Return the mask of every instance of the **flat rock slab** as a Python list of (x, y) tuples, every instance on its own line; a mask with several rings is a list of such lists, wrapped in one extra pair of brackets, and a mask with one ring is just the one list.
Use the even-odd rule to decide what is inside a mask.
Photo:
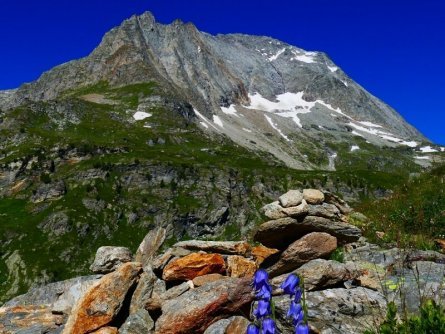
[(192, 254), (186, 256), (172, 261), (164, 268), (162, 278), (167, 281), (192, 280), (198, 276), (214, 273), (224, 274), (226, 270), (226, 266), (223, 257), (219, 254), (192, 253)]
[(91, 271), (98, 274), (104, 274), (109, 273), (115, 270), (124, 263), (133, 261), (133, 256), (131, 252), (127, 247), (102, 246), (97, 250), (94, 262), (90, 267)]
[(212, 324), (222, 319), (238, 314), (242, 308), (248, 307), (253, 300), (252, 288), (250, 279), (229, 278), (227, 279), (218, 281), (207, 284), (195, 289), (190, 290), (179, 297), (175, 299), (167, 301), (162, 307), (162, 314), (156, 323), (156, 334), (168, 334), (191, 333), (202, 334)]
[(151, 264), (151, 263), (159, 249), (165, 241), (166, 235), (166, 231), (163, 227), (159, 227), (150, 231), (144, 238), (138, 248), (136, 252), (135, 259), (136, 261), (141, 263), (145, 266)]
[(115, 271), (102, 277), (98, 282), (89, 289), (72, 309), (71, 314), (63, 331), (63, 334), (83, 334), (91, 332), (107, 325), (111, 322), (121, 309), (128, 292), (135, 283), (142, 269), (140, 263), (129, 262), (122, 265)]
[(220, 274), (215, 274), (217, 273), (213, 274), (209, 274), (196, 277), (192, 281), (194, 286), (197, 287), (213, 282), (223, 279), (227, 278), (227, 276), (224, 276)]
[(287, 273), (314, 259), (328, 257), (337, 247), (337, 239), (329, 234), (320, 232), (314, 232), (309, 234), (308, 234), (291, 244), (280, 256), (277, 262), (269, 266), (266, 260), (263, 265), (268, 271), (270, 276), (273, 277), (285, 273)]
[(173, 245), (173, 248), (183, 248), (188, 250), (197, 251), (202, 251), (212, 253), (226, 254), (235, 255), (245, 255), (249, 252), (250, 248), (249, 244), (244, 241), (235, 242), (237, 241), (211, 241), (191, 240), (179, 242)]

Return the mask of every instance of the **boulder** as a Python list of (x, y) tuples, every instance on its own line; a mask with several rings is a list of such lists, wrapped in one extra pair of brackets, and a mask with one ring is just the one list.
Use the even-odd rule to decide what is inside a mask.
[(73, 308), (63, 331), (62, 334), (72, 334), (70, 333), (82, 334), (91, 332), (109, 324), (114, 319), (121, 309), (128, 292), (135, 283), (142, 268), (139, 263), (128, 262), (122, 265), (115, 271), (104, 276), (84, 294)]
[(361, 236), (361, 230), (357, 227), (353, 225), (343, 222), (330, 220), (322, 217), (310, 216), (306, 216), (303, 221), (298, 223), (301, 233), (316, 232), (325, 232), (335, 236), (338, 240), (340, 244), (343, 244), (357, 241)]
[(156, 323), (156, 334), (194, 333), (199, 334), (204, 333), (209, 326), (219, 320), (235, 315), (245, 308), (248, 308), (253, 300), (252, 288), (250, 279), (228, 278), (226, 279), (206, 284), (198, 288), (190, 290), (179, 297), (168, 301), (162, 307), (162, 314)]
[(309, 216), (315, 216), (322, 217), (333, 220), (340, 220), (341, 216), (341, 214), (339, 210), (335, 205), (326, 203), (324, 203), (320, 205), (308, 205), (308, 210), (307, 212)]
[(279, 252), (279, 250), (278, 249), (270, 248), (260, 245), (258, 246), (252, 247), (251, 254), (255, 259), (256, 264), (259, 266), (264, 260), (270, 256)]
[(5, 334), (25, 333), (23, 334), (42, 333), (55, 334), (60, 332), (61, 325), (65, 322), (66, 318), (61, 315), (57, 315), (52, 313), (50, 308), (46, 306), (41, 306), (30, 305), (26, 306), (0, 307), (0, 333)]
[(279, 202), (282, 207), (285, 208), (296, 206), (297, 206), (302, 202), (303, 198), (303, 194), (298, 190), (289, 190), (288, 192), (279, 197)]
[(189, 280), (193, 280), (195, 277), (212, 273), (217, 273), (224, 274), (226, 270), (225, 263), (223, 257), (219, 254), (192, 253), (192, 254), (186, 256), (172, 261), (164, 268), (162, 276), (164, 280), (168, 281)]
[(93, 332), (90, 333), (92, 334), (118, 334), (118, 329), (116, 327), (112, 327), (106, 326), (108, 327), (103, 327)]
[(274, 202), (270, 203), (262, 207), (260, 211), (264, 213), (264, 215), (270, 219), (274, 219), (285, 218), (287, 215), (283, 212), (283, 208), (280, 204), (278, 200)]
[[(386, 313), (386, 303), (384, 295), (378, 292), (360, 287), (359, 288), (349, 289), (340, 288), (309, 292), (306, 294), (308, 310), (308, 321), (316, 333), (333, 333), (352, 334), (361, 333), (367, 329), (375, 329), (384, 320)], [(286, 316), (289, 306), (290, 300), (288, 296), (274, 297), (277, 324), (282, 333), (293, 333), (293, 325)]]
[(286, 248), (289, 244), (296, 240), (303, 235), (299, 228), (299, 224), (298, 220), (288, 217), (269, 221), (264, 223), (260, 225), (256, 231), (254, 236), (254, 240), (262, 244), (267, 247), (273, 248), (282, 249)]
[(136, 252), (135, 259), (136, 261), (141, 263), (145, 266), (151, 264), (151, 263), (159, 249), (162, 245), (165, 240), (166, 235), (166, 231), (163, 227), (159, 227), (150, 231), (144, 238), (138, 248)]
[(297, 206), (295, 206), (284, 208), (282, 210), (286, 215), (287, 216), (295, 218), (298, 218), (307, 215), (308, 213), (309, 208), (306, 201), (303, 199), (301, 203)]
[(303, 192), (303, 197), (309, 205), (310, 204), (322, 204), (325, 198), (324, 193), (316, 189), (304, 189)]
[(230, 322), (226, 329), (225, 334), (242, 334), (246, 333), (247, 327), (250, 323), (251, 322), (247, 319), (243, 317), (239, 316), (235, 316), (228, 319), (232, 321)]
[(223, 279), (227, 278), (227, 276), (224, 276), (220, 274), (214, 273), (216, 274), (209, 274), (196, 277), (192, 281), (195, 287), (197, 287), (213, 282)]
[(139, 281), (135, 290), (132, 296), (130, 304), (130, 314), (136, 313), (139, 309), (144, 309), (148, 301), (152, 296), (152, 295), (156, 281), (158, 280), (156, 276), (153, 272), (150, 267), (144, 267), (144, 271), (141, 275)]
[[(361, 275), (361, 271), (356, 269), (352, 263), (346, 264), (335, 261), (322, 259), (315, 259), (303, 265), (292, 272), (304, 278), (304, 286), (306, 291), (308, 291), (324, 289), (335, 286), (343, 282), (356, 279)], [(271, 280), (272, 286), (278, 288), (290, 273), (287, 273), (276, 277)]]
[(154, 321), (146, 310), (140, 309), (135, 313), (131, 314), (126, 320), (124, 324), (119, 328), (119, 334), (148, 334), (153, 333), (154, 325)]
[(32, 196), (30, 200), (34, 203), (40, 203), (47, 200), (57, 200), (64, 196), (66, 192), (66, 188), (63, 181), (57, 181), (50, 183), (44, 183), (40, 185)]
[(130, 262), (133, 260), (133, 256), (131, 252), (127, 247), (102, 246), (97, 250), (94, 262), (90, 267), (90, 270), (95, 273), (102, 274), (110, 273), (115, 270), (124, 263)]
[(328, 257), (337, 247), (337, 239), (334, 237), (326, 233), (317, 232), (313, 232), (292, 243), (280, 256), (277, 262), (269, 266), (266, 260), (262, 266), (265, 266), (271, 277), (277, 276), (284, 273), (291, 271), (314, 259)]
[(241, 256), (236, 255), (232, 255), (227, 257), (227, 272), (230, 277), (239, 277), (237, 278), (246, 277), (252, 277), (257, 269), (257, 266), (255, 262), (247, 259)]
[(241, 255), (244, 256), (249, 252), (250, 248), (249, 244), (244, 241), (235, 242), (237, 241), (211, 241), (191, 240), (179, 242), (173, 245), (173, 248), (182, 248), (187, 250), (196, 251), (202, 251), (210, 253)]

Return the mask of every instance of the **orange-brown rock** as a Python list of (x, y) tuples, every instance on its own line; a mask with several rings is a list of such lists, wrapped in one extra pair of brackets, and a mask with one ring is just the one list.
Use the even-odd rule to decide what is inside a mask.
[(214, 282), (228, 277), (220, 274), (215, 273), (213, 274), (209, 274), (196, 277), (193, 280), (193, 285), (196, 287), (198, 287), (208, 283)]
[(65, 334), (83, 334), (91, 332), (105, 326), (111, 322), (120, 310), (130, 288), (134, 285), (138, 278), (142, 268), (140, 263), (133, 262), (129, 262), (120, 266), (116, 271), (104, 276), (88, 290), (73, 308), (69, 318), (62, 333)]
[(252, 255), (255, 259), (256, 264), (259, 265), (267, 258), (272, 255), (278, 253), (279, 251), (278, 249), (270, 248), (260, 245), (252, 248), (251, 253)]
[(435, 239), (435, 241), (436, 245), (440, 248), (442, 252), (445, 252), (445, 239)]
[(103, 327), (97, 330), (98, 331), (91, 332), (91, 334), (118, 334), (118, 329), (115, 327), (110, 327), (106, 326), (108, 327)]
[(206, 284), (198, 288), (192, 289), (180, 296), (172, 300), (167, 301), (162, 307), (162, 314), (156, 323), (156, 334), (174, 334), (187, 333), (202, 334), (212, 324), (219, 320), (238, 314), (242, 310), (249, 306), (253, 300), (251, 283), (251, 279), (245, 278), (228, 278), (226, 279)]
[(235, 316), (237, 317), (233, 317), (233, 319), (226, 329), (224, 334), (242, 334), (246, 333), (247, 326), (251, 323), (246, 318), (239, 316)]
[(28, 305), (26, 306), (4, 307), (0, 309), (0, 334), (31, 333), (31, 329), (35, 333), (43, 333), (52, 332), (58, 330), (65, 321), (67, 319), (61, 315), (52, 314), (51, 309), (46, 306), (40, 306)]
[(213, 273), (218, 273), (222, 274), (225, 273), (225, 263), (223, 257), (219, 254), (192, 253), (192, 254), (186, 256), (172, 261), (164, 268), (163, 275), (163, 279), (167, 281), (189, 280), (193, 280), (195, 277)]
[(255, 262), (247, 259), (241, 256), (235, 255), (227, 257), (227, 272), (230, 277), (239, 277), (237, 278), (246, 277), (252, 277), (257, 269), (257, 266)]

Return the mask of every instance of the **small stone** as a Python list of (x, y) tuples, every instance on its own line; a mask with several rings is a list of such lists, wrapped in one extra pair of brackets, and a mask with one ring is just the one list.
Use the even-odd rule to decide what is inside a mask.
[(250, 323), (251, 322), (247, 319), (243, 317), (239, 316), (235, 316), (228, 319), (231, 320), (230, 324), (228, 325), (224, 334), (242, 334), (246, 333), (247, 328)]
[(325, 198), (324, 194), (320, 191), (316, 189), (304, 189), (303, 192), (303, 197), (309, 205), (310, 204), (322, 204)]
[(287, 216), (283, 211), (283, 207), (279, 204), (279, 201), (275, 201), (264, 206), (259, 210), (264, 213), (264, 215), (270, 219), (276, 219), (283, 218)]
[[(319, 258), (328, 257), (337, 247), (337, 239), (334, 237), (326, 233), (315, 232), (304, 236), (290, 245), (281, 255), (277, 262), (266, 269), (272, 277), (291, 271), (312, 260)], [(267, 261), (262, 264), (265, 265)]]
[(96, 253), (95, 259), (93, 263), (90, 267), (90, 270), (95, 273), (102, 274), (110, 273), (115, 270), (124, 263), (131, 262), (133, 258), (131, 251), (125, 247), (103, 246), (98, 249)]
[(225, 263), (223, 257), (219, 254), (213, 254), (194, 253), (172, 261), (164, 268), (163, 275), (163, 279), (167, 281), (184, 280), (193, 280), (195, 277), (212, 273), (216, 273), (225, 274)]
[(305, 215), (308, 214), (309, 206), (308, 206), (306, 201), (303, 199), (301, 203), (297, 206), (287, 207), (288, 208), (283, 208), (283, 212), (288, 216), (290, 217), (297, 218)]
[(228, 256), (227, 261), (227, 271), (229, 276), (232, 277), (242, 278), (243, 277), (252, 277), (257, 269), (256, 263), (241, 256), (235, 255), (231, 255), (233, 256)]
[(295, 206), (297, 206), (302, 202), (303, 198), (303, 194), (298, 190), (289, 190), (288, 192), (279, 197), (279, 201), (282, 207), (285, 208)]
[(216, 274), (209, 274), (195, 277), (192, 281), (195, 287), (199, 287), (205, 284), (209, 283), (223, 279), (227, 278), (227, 276), (224, 276), (220, 274), (214, 273)]
[(326, 203), (324, 203), (320, 205), (308, 205), (308, 215), (322, 217), (334, 220), (340, 220), (341, 218), (341, 214), (339, 210), (335, 205)]
[(251, 253), (251, 254), (255, 259), (256, 264), (259, 266), (264, 260), (270, 256), (279, 252), (279, 250), (274, 248), (270, 248), (260, 245), (252, 248)]

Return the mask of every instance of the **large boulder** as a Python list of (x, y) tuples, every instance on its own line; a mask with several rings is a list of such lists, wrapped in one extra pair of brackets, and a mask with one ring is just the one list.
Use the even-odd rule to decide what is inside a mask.
[(236, 277), (240, 278), (243, 277), (252, 277), (257, 269), (257, 264), (253, 261), (237, 255), (232, 255), (227, 257), (227, 272), (230, 277)]
[(244, 308), (249, 306), (253, 300), (252, 288), (250, 279), (228, 278), (227, 279), (218, 281), (204, 285), (198, 288), (190, 290), (179, 297), (168, 301), (162, 307), (162, 314), (156, 323), (156, 334), (203, 333), (213, 323), (241, 312)]
[(111, 323), (121, 309), (129, 291), (138, 279), (141, 268), (141, 264), (130, 262), (122, 265), (115, 271), (104, 276), (86, 292), (73, 308), (63, 331), (63, 334), (83, 334), (91, 332)]
[[(315, 328), (317, 333), (331, 333), (354, 334), (361, 333), (367, 329), (374, 329), (384, 320), (386, 313), (386, 301), (384, 295), (378, 292), (364, 288), (358, 287), (359, 288), (349, 289), (340, 288), (315, 291), (306, 293), (308, 312), (308, 320), (311, 326)], [(275, 297), (275, 308), (278, 326), (282, 333), (294, 333), (292, 322), (286, 317), (289, 306), (290, 300), (288, 296)]]
[(297, 206), (302, 202), (303, 198), (303, 194), (298, 190), (289, 190), (288, 192), (279, 197), (279, 202), (282, 207), (285, 208)]
[(340, 210), (334, 205), (332, 204), (324, 203), (320, 205), (308, 205), (308, 209), (307, 212), (309, 216), (315, 216), (322, 217), (333, 220), (340, 220), (342, 215), (341, 214)]
[(187, 250), (196, 251), (202, 251), (212, 253), (227, 254), (240, 255), (244, 256), (249, 252), (250, 248), (249, 244), (244, 241), (211, 241), (191, 240), (179, 242), (173, 245), (173, 248), (182, 248)]
[(271, 248), (284, 249), (291, 243), (296, 240), (305, 234), (300, 232), (299, 228), (299, 224), (298, 220), (288, 217), (269, 221), (264, 223), (260, 225), (255, 233), (254, 238), (255, 241), (259, 242), (265, 246)]
[(159, 249), (165, 241), (166, 235), (166, 231), (163, 227), (159, 227), (150, 231), (144, 238), (138, 248), (136, 252), (135, 259), (136, 261), (141, 263), (145, 266), (151, 264), (151, 263)]
[(162, 276), (165, 281), (191, 280), (196, 277), (199, 276), (212, 273), (218, 273), (223, 274), (226, 270), (226, 266), (223, 257), (219, 254), (192, 253), (192, 254), (186, 256), (172, 261), (164, 268)]
[(343, 222), (330, 220), (326, 218), (313, 216), (306, 216), (302, 222), (297, 222), (300, 229), (300, 233), (319, 232), (325, 232), (330, 234), (336, 237), (340, 244), (350, 243), (358, 240), (361, 236), (361, 230), (357, 227), (353, 225)]
[(115, 270), (124, 263), (133, 261), (133, 256), (131, 252), (127, 247), (102, 246), (97, 250), (94, 262), (90, 267), (90, 270), (95, 273), (102, 274), (110, 273)]
[(293, 270), (314, 259), (328, 257), (337, 247), (337, 239), (334, 237), (326, 233), (316, 232), (308, 234), (291, 244), (280, 256), (277, 262), (269, 266), (268, 261), (265, 261), (262, 266), (266, 267), (271, 277), (273, 277)]
[(130, 314), (136, 313), (139, 309), (144, 309), (148, 301), (152, 296), (153, 291), (156, 283), (158, 279), (151, 269), (150, 267), (144, 267), (144, 271), (141, 275), (136, 288), (132, 296), (130, 304)]

